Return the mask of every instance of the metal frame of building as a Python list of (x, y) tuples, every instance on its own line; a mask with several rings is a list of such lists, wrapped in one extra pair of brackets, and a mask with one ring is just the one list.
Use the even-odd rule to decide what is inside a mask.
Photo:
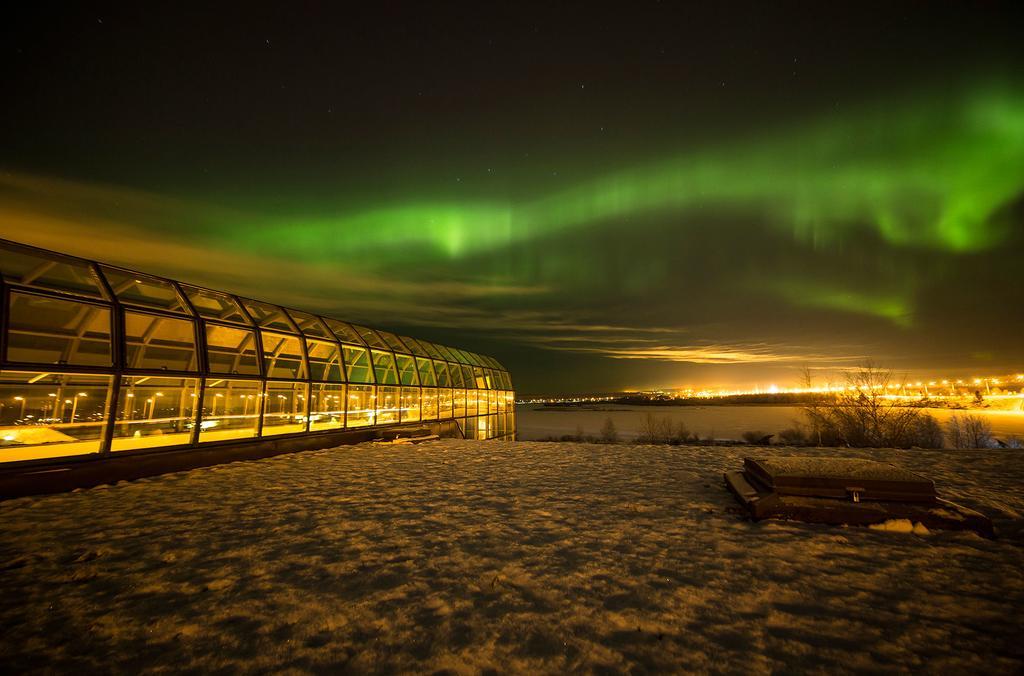
[(416, 424), (445, 423), (465, 438), (514, 438), (514, 394), (509, 372), (491, 357), (110, 265), (0, 240), (2, 315), (0, 323), (0, 466), (198, 448), (260, 440), (326, 435), (346, 430), (384, 429)]

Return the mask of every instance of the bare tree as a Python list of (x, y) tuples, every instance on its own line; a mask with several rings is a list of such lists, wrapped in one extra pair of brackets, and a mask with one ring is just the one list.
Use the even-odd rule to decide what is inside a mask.
[(946, 423), (947, 436), (950, 443), (956, 449), (968, 449), (987, 448), (993, 446), (992, 429), (987, 420), (980, 416), (970, 415), (953, 415)]
[(914, 408), (902, 406), (899, 400), (886, 396), (892, 382), (892, 373), (868, 363), (847, 375), (847, 385), (831, 399), (815, 397), (805, 409), (812, 438), (816, 437), (819, 444), (831, 442), (854, 447), (889, 447), (904, 448), (917, 445), (918, 432), (922, 430), (921, 412)]
[(648, 412), (641, 424), (639, 433), (636, 438), (637, 443), (658, 444), (664, 444), (669, 442), (673, 435), (672, 424), (671, 419), (667, 417), (663, 418), (656, 417)]

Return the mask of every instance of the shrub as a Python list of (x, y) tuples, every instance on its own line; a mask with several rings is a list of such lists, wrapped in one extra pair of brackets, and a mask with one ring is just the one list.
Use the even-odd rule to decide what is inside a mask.
[(685, 422), (680, 422), (676, 428), (675, 432), (670, 442), (678, 445), (681, 444), (691, 443), (698, 440), (698, 436), (690, 432)]
[(793, 446), (802, 446), (808, 444), (808, 439), (803, 430), (798, 427), (792, 427), (780, 431), (778, 434), (779, 441), (782, 445)]
[[(747, 431), (742, 434), (742, 438), (747, 444), (756, 445), (765, 444), (766, 438), (772, 435), (766, 435), (763, 431), (757, 430), (753, 430), (751, 431)], [(768, 439), (768, 443), (770, 443), (770, 439)]]
[(918, 417), (913, 430), (912, 441), (912, 445), (920, 448), (931, 449), (941, 449), (944, 445), (944, 438), (942, 428), (936, 419), (932, 416), (926, 413), (921, 413)]
[(605, 443), (618, 443), (619, 438), (615, 424), (611, 417), (609, 415), (606, 419), (602, 427), (600, 435), (601, 441)]
[(946, 429), (950, 444), (957, 449), (968, 449), (987, 448), (993, 445), (992, 431), (989, 423), (983, 417), (965, 414), (952, 416), (946, 423)]
[(663, 418), (658, 418), (648, 412), (641, 424), (640, 430), (636, 438), (637, 443), (654, 444), (662, 444), (669, 443), (673, 437), (672, 424), (671, 419), (667, 417)]
[(899, 401), (885, 397), (891, 381), (891, 373), (868, 365), (848, 375), (848, 385), (831, 399), (816, 398), (804, 408), (808, 421), (810, 442), (823, 446), (842, 445), (857, 447), (881, 447), (904, 448), (920, 444), (918, 437), (923, 434), (923, 439), (930, 444), (935, 442), (934, 428), (929, 422), (920, 420), (924, 414), (915, 408), (903, 406)]

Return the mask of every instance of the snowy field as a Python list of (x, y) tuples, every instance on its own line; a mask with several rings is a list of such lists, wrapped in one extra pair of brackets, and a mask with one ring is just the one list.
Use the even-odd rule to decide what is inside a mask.
[(414, 446), (359, 445), (215, 467), (73, 493), (0, 503), (0, 659), (6, 673), (29, 671), (88, 672), (480, 672), (863, 672), (923, 670), (935, 673), (1020, 673), (1024, 667), (1024, 464), (1020, 452), (850, 452), (892, 462), (935, 478), (941, 494), (993, 516), (1001, 537), (993, 542), (965, 533), (910, 534), (743, 519), (720, 476), (755, 449), (448, 441)]

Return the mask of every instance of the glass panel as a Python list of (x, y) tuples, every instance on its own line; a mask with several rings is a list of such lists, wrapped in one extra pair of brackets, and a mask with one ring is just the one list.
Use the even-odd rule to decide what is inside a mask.
[(344, 322), (330, 318), (322, 317), (323, 320), (335, 335), (341, 342), (362, 346), (363, 342), (359, 335), (353, 327)]
[(483, 366), (476, 354), (463, 349), (462, 352), (466, 357), (468, 361), (471, 365), (478, 366)]
[(283, 308), (263, 302), (246, 299), (242, 299), (243, 304), (258, 326), (295, 334), (296, 330)]
[(432, 344), (426, 341), (420, 341), (420, 343), (427, 352), (429, 357), (436, 359), (445, 359), (445, 356), (441, 354), (437, 348)]
[(262, 437), (279, 434), (299, 433), (307, 431), (307, 385), (303, 383), (268, 382), (264, 406)]
[(454, 388), (465, 388), (464, 377), (460, 365), (448, 363), (448, 368), (451, 378), (451, 383)]
[(482, 416), (488, 413), (488, 390), (477, 390), (477, 401), (478, 405), (476, 414)]
[(404, 385), (417, 385), (416, 364), (414, 358), (407, 355), (399, 354), (396, 357), (400, 383)]
[(494, 390), (490, 390), (488, 393), (488, 411), (490, 414), (494, 414), (498, 412), (497, 397), (498, 393)]
[(476, 416), (478, 411), (477, 406), (477, 390), (469, 389), (466, 394), (466, 416)]
[(292, 336), (262, 331), (261, 334), (263, 346), (264, 362), (267, 377), (274, 378), (303, 379), (307, 377), (303, 356), (301, 340), (298, 336)]
[(365, 426), (374, 424), (375, 402), (374, 387), (370, 385), (348, 385), (348, 406), (346, 416), (346, 424), (348, 428)]
[(250, 324), (249, 320), (243, 312), (234, 298), (225, 294), (209, 290), (186, 286), (182, 287), (196, 311), (200, 316), (211, 319)]
[(476, 380), (474, 376), (472, 367), (464, 365), (461, 368), (463, 375), (463, 379), (464, 383), (467, 388), (476, 388)]
[(394, 359), (392, 353), (373, 350), (374, 367), (377, 383), (390, 385), (399, 383), (395, 367)]
[(388, 345), (378, 336), (376, 332), (369, 328), (357, 325), (351, 325), (356, 330), (363, 341), (371, 348), (388, 349)]
[(311, 314), (295, 310), (287, 309), (288, 313), (300, 331), (305, 335), (320, 338), (331, 339), (333, 338), (322, 324), (318, 318)]
[(0, 373), (0, 462), (40, 459), (99, 452), (106, 421), (112, 378), (108, 376), (55, 374), (35, 372), (7, 372)]
[(377, 328), (376, 332), (387, 344), (391, 349), (397, 352), (409, 354), (410, 350), (398, 337), (396, 334), (378, 329)]
[(438, 416), (438, 389), (431, 387), (429, 388), (425, 387), (421, 390), (421, 416), (423, 420), (435, 420)]
[(463, 353), (455, 348), (447, 347), (446, 349), (451, 353), (455, 360), (461, 364), (469, 364), (469, 362)]
[(326, 380), (338, 382), (344, 382), (344, 370), (341, 361), (341, 348), (337, 343), (311, 339), (307, 339), (306, 344), (312, 380)]
[(485, 389), (489, 387), (484, 371), (479, 367), (473, 367), (474, 379), (475, 384), (478, 389)]
[(419, 381), (422, 386), (436, 386), (437, 383), (431, 360), (422, 358), (416, 358), (416, 362), (419, 374)]
[(106, 295), (99, 278), (88, 263), (70, 258), (37, 253), (11, 245), (0, 245), (0, 272), (8, 282), (50, 290), (75, 293), (98, 299), (105, 299)]
[(420, 420), (420, 391), (418, 387), (403, 387), (401, 393), (401, 422), (415, 422)]
[(457, 418), (465, 417), (467, 413), (466, 398), (466, 390), (462, 389), (455, 389), (453, 392), (453, 416)]
[(370, 383), (374, 382), (373, 374), (370, 363), (369, 353), (366, 348), (344, 345), (343, 350), (346, 369), (347, 381), (351, 383)]
[(376, 402), (377, 407), (376, 414), (376, 424), (379, 425), (395, 423), (399, 422), (399, 406), (401, 398), (401, 388), (397, 387), (378, 387)]
[(10, 298), (10, 308), (7, 357), (8, 361), (54, 364), (112, 366), (110, 331), (111, 327), (111, 313), (109, 308), (85, 303), (20, 293), (12, 290)]
[(203, 397), (202, 418), (200, 425), (199, 442), (218, 441), (239, 438), (249, 438), (257, 436), (262, 397), (262, 384), (258, 381), (252, 381), (217, 379), (208, 379)]
[(496, 393), (497, 405), (497, 412), (502, 413), (506, 412), (506, 401), (505, 392), (501, 391)]
[(189, 320), (125, 311), (126, 367), (132, 369), (198, 371), (197, 352), (195, 342), (194, 324)]
[(434, 344), (434, 348), (441, 354), (441, 358), (447, 361), (452, 362), (457, 362), (458, 360), (455, 356), (449, 349), (442, 345), (438, 344)]
[(190, 313), (185, 303), (171, 282), (164, 280), (127, 271), (101, 266), (102, 271), (115, 295), (122, 303), (182, 313)]
[(115, 422), (111, 451), (190, 444), (195, 421), (199, 380), (143, 376), (122, 377), (115, 414)]
[(314, 384), (311, 391), (310, 402), (310, 430), (314, 431), (339, 428), (343, 427), (345, 423), (345, 385), (337, 384)]
[(402, 351), (408, 351), (415, 355), (425, 357), (431, 356), (425, 350), (420, 342), (410, 337), (402, 336), (401, 339), (408, 349)]
[(436, 375), (436, 381), (438, 386), (443, 387), (451, 387), (447, 365), (444, 361), (434, 361), (433, 363), (434, 370)]
[(496, 435), (496, 416), (490, 415), (480, 415), (478, 419), (478, 438), (483, 439), (493, 439)]
[(439, 419), (450, 419), (453, 415), (453, 390), (446, 388), (440, 388), (438, 391)]
[(253, 330), (207, 324), (206, 331), (207, 352), (210, 372), (219, 373), (245, 375), (259, 375), (254, 333)]

